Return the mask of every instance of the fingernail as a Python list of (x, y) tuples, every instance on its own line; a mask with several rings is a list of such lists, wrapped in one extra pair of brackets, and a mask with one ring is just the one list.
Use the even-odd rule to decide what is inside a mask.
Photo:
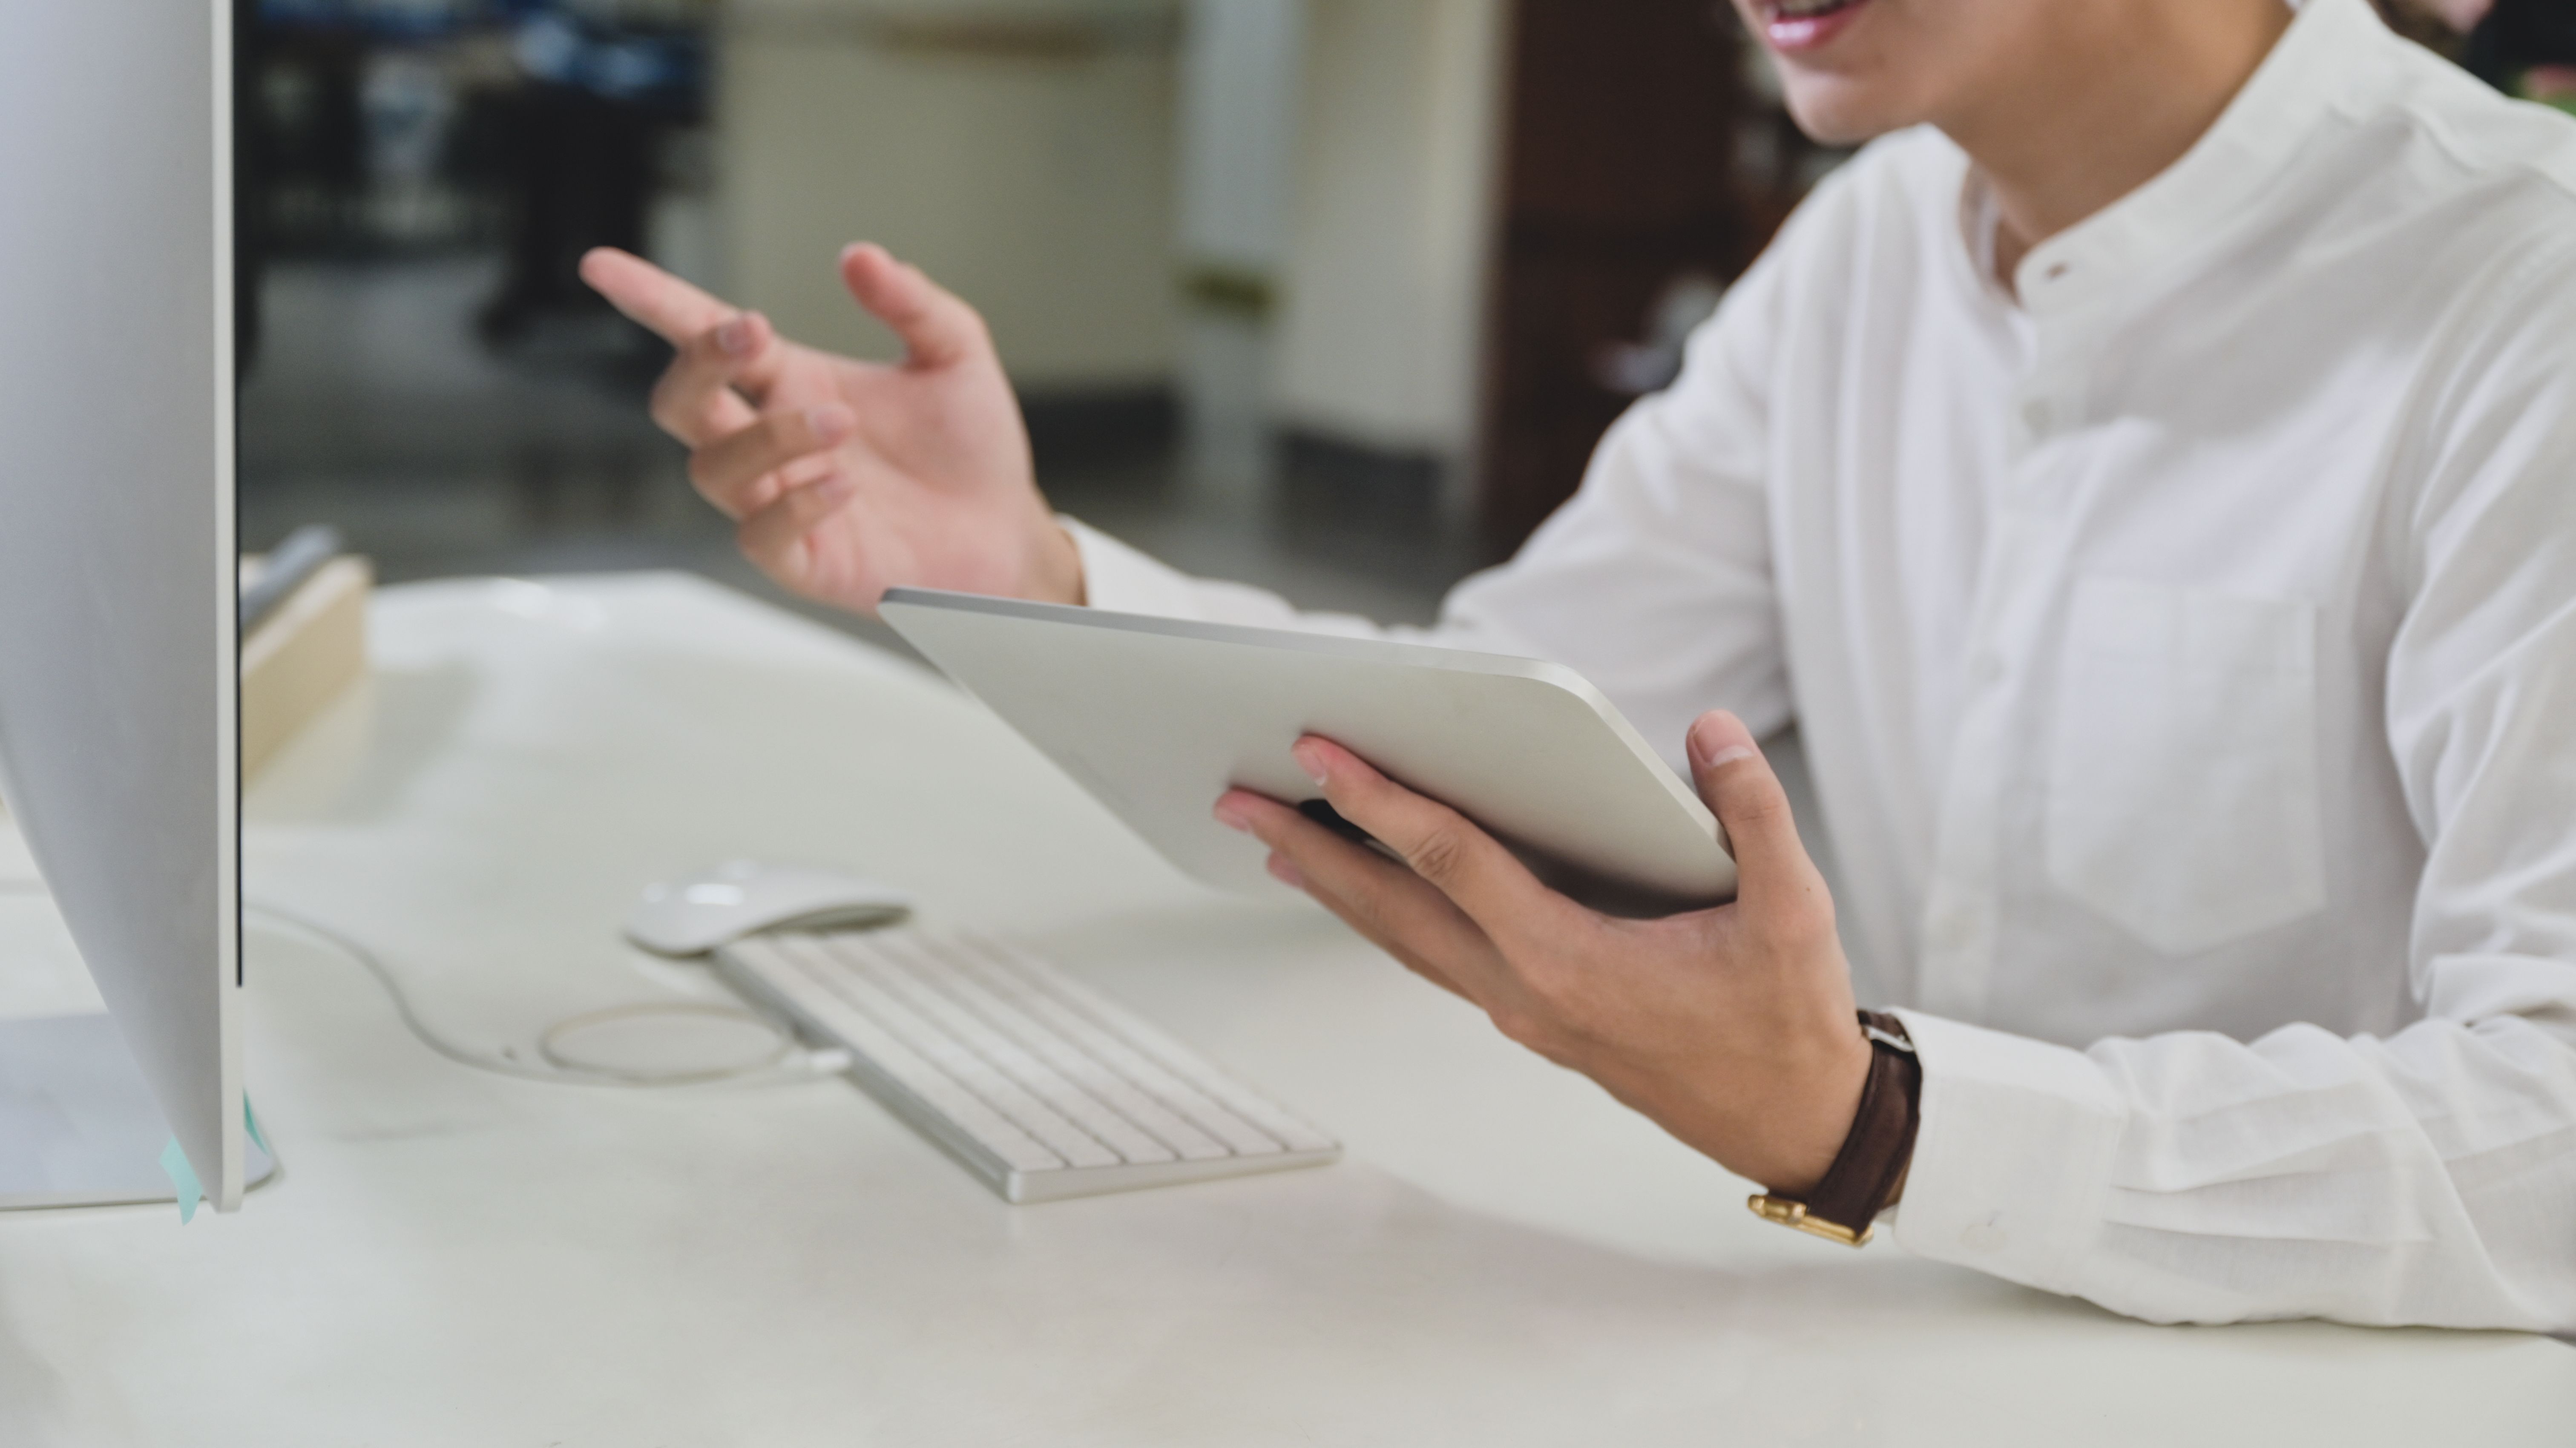
[(811, 493), (818, 502), (824, 504), (837, 504), (851, 495), (855, 487), (855, 481), (845, 474), (833, 473), (810, 485)]
[(809, 429), (818, 440), (827, 443), (835, 443), (847, 435), (853, 420), (847, 409), (836, 404), (824, 404), (807, 409), (805, 416)]
[(1268, 872), (1292, 888), (1303, 889), (1307, 886), (1301, 872), (1283, 855), (1273, 853), (1267, 860)]
[(1736, 743), (1718, 746), (1712, 736), (1716, 732), (1711, 722), (1717, 716), (1713, 714), (1702, 717), (1686, 734), (1686, 747), (1695, 764), (1702, 769), (1712, 769), (1756, 753), (1753, 749)]
[(1248, 833), (1252, 827), (1248, 812), (1238, 802), (1229, 796), (1221, 799), (1215, 808), (1214, 815), (1218, 822), (1236, 831)]
[(721, 325), (717, 330), (716, 339), (719, 349), (728, 354), (741, 355), (749, 350), (752, 340), (752, 327), (747, 316), (733, 319)]
[(1322, 788), (1328, 784), (1327, 772), (1317, 761), (1320, 757), (1320, 748), (1306, 741), (1301, 741), (1291, 749), (1292, 756), (1317, 787)]

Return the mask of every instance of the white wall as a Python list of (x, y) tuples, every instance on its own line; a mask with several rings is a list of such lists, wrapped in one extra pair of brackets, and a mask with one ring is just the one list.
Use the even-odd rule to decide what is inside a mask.
[(1276, 391), (1276, 414), (1286, 423), (1373, 447), (1467, 461), (1476, 434), (1481, 324), (1499, 141), (1506, 14), (1501, 0), (1312, 0), (1302, 136)]
[[(845, 241), (874, 238), (924, 266), (986, 311), (1015, 377), (1031, 391), (1168, 384), (1182, 355), (1175, 264), (1213, 264), (1279, 276), (1282, 295), (1270, 389), (1275, 420), (1363, 445), (1465, 461), (1473, 445), (1505, 22), (1503, 0), (1185, 0), (1128, 0), (728, 0), (717, 101), (723, 281), (729, 293), (815, 344), (884, 357), (889, 343), (842, 295), (831, 263)], [(1049, 46), (1092, 24), (1106, 44)]]
[(1031, 392), (1163, 385), (1174, 367), (1177, 307), (1171, 275), (1176, 179), (1174, 104), (1178, 15), (1175, 0), (735, 0), (724, 9), (717, 97), (725, 283), (736, 300), (769, 313), (787, 333), (828, 348), (884, 357), (891, 342), (847, 300), (833, 263), (847, 241), (877, 240), (982, 308), (1016, 381)]
[(1219, 280), (1227, 285), (1186, 303), (1176, 389), (1183, 406), (1183, 471), (1191, 486), (1215, 494), (1257, 498), (1270, 487), (1277, 459), (1270, 432), (1276, 325), (1271, 309), (1249, 304), (1265, 293), (1275, 299), (1290, 251), (1304, 66), (1307, 0), (1189, 0), (1178, 118), (1181, 161), (1177, 249), (1180, 270), (1200, 284)]

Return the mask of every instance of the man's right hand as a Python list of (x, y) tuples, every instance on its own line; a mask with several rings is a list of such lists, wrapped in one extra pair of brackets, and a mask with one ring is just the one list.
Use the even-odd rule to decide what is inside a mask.
[(674, 344), (678, 354), (653, 392), (655, 422), (691, 449), (690, 478), (706, 499), (736, 521), (741, 549), (768, 576), (797, 593), (870, 614), (887, 588), (906, 585), (1070, 603), (1084, 601), (1079, 554), (1037, 490), (1025, 425), (984, 323), (973, 309), (879, 247), (854, 244), (841, 258), (842, 279), (857, 302), (895, 332), (907, 350), (900, 364), (870, 364), (787, 342), (757, 313), (743, 312), (628, 253), (602, 247), (583, 258), (581, 275), (621, 311)]

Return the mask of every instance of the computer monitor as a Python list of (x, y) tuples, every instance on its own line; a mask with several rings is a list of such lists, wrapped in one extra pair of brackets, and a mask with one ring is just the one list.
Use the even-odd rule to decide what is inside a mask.
[[(19, 1206), (167, 1198), (190, 1171), (217, 1209), (233, 1209), (262, 1165), (246, 1137), (239, 1022), (237, 648), (231, 227), (230, 0), (47, 0), (0, 5), (0, 408), (0, 789), (114, 1024), (95, 1016), (7, 1022), (0, 1038), (0, 1199)], [(184, 1162), (161, 1159), (172, 1138)]]

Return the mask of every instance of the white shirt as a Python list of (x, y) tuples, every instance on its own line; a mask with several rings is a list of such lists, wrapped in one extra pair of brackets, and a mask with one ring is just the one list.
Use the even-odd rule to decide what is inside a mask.
[[(1761, 732), (1799, 722), (1844, 882), (1837, 907), (1864, 997), (1902, 1002), (1925, 1069), (1920, 1137), (1894, 1234), (1911, 1250), (2159, 1321), (2318, 1316), (2355, 1321), (2576, 1331), (2576, 122), (2504, 99), (2383, 28), (2362, 0), (2312, 0), (2219, 123), (2167, 173), (2027, 255), (2010, 298), (1983, 264), (1992, 216), (1965, 156), (1930, 130), (1880, 141), (1822, 186), (1694, 340), (1686, 373), (1607, 434), (1580, 492), (1510, 563), (1459, 586), (1432, 638), (1576, 666), (1677, 759), (1688, 720), (1723, 705)], [(1107, 609), (1348, 630), (1244, 587), (1193, 580), (1079, 529), (1092, 603)]]

